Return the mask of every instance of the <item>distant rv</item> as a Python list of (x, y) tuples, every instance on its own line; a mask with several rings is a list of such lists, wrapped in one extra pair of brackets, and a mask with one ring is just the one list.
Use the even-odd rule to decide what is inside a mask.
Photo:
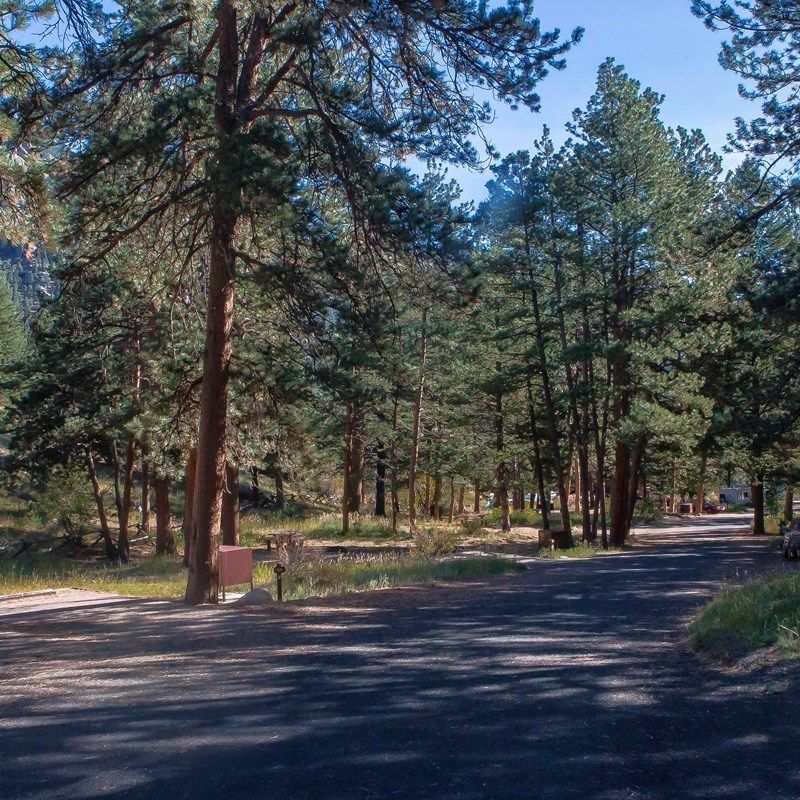
[(751, 487), (747, 485), (736, 485), (729, 487), (724, 487), (717, 489), (715, 493), (718, 495), (720, 503), (739, 505), (747, 505), (752, 502)]

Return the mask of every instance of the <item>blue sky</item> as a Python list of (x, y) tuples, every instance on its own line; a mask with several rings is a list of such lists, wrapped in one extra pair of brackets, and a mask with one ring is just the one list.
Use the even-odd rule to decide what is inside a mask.
[[(567, 33), (577, 26), (586, 28), (583, 40), (567, 57), (567, 68), (561, 72), (552, 72), (539, 86), (543, 109), (536, 115), (525, 109), (514, 112), (504, 106), (495, 105), (497, 117), (485, 133), (502, 154), (527, 147), (541, 134), (543, 124), (549, 126), (555, 140), (560, 143), (564, 138), (564, 125), (570, 118), (573, 109), (583, 106), (593, 91), (598, 66), (608, 55), (623, 64), (630, 75), (665, 96), (662, 117), (668, 125), (702, 129), (713, 147), (721, 152), (736, 116), (753, 117), (758, 114), (758, 104), (739, 98), (737, 76), (722, 69), (716, 61), (722, 36), (709, 30), (690, 12), (690, 0), (538, 0), (534, 7), (545, 31), (556, 27)], [(448, 173), (462, 184), (464, 199), (482, 200), (489, 175), (451, 167)], [(725, 157), (726, 168), (736, 164), (736, 157)]]

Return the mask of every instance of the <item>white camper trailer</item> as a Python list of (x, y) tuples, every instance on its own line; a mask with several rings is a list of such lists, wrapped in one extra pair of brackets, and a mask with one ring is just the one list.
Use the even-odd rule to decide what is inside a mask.
[(734, 485), (734, 486), (718, 488), (715, 492), (719, 498), (719, 502), (723, 504), (734, 505), (750, 505), (752, 501), (751, 487), (748, 485)]

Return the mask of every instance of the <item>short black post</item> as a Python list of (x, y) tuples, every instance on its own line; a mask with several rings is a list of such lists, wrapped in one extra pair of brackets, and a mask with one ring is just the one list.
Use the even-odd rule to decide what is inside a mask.
[(286, 567), (280, 563), (276, 563), (274, 570), (276, 575), (277, 587), (277, 599), (279, 602), (282, 601), (282, 576), (286, 571)]

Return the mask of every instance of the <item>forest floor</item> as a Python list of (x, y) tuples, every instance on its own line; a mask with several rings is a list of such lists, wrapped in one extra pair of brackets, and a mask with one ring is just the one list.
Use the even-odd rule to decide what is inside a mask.
[(222, 608), (189, 609), (170, 603), (78, 594), (55, 608), (47, 597), (0, 606), (0, 794), (4, 798), (176, 799), (283, 797), (289, 800), (551, 799), (798, 798), (800, 787), (794, 744), (800, 739), (800, 696), (793, 690), (798, 661), (789, 661), (757, 673), (712, 664), (692, 653), (684, 643), (690, 618), (724, 582), (793, 567), (782, 564), (772, 541), (749, 537), (747, 516), (728, 515), (639, 530), (636, 549), (591, 560), (529, 560), (525, 572), (492, 580), (356, 594), (244, 611)]

